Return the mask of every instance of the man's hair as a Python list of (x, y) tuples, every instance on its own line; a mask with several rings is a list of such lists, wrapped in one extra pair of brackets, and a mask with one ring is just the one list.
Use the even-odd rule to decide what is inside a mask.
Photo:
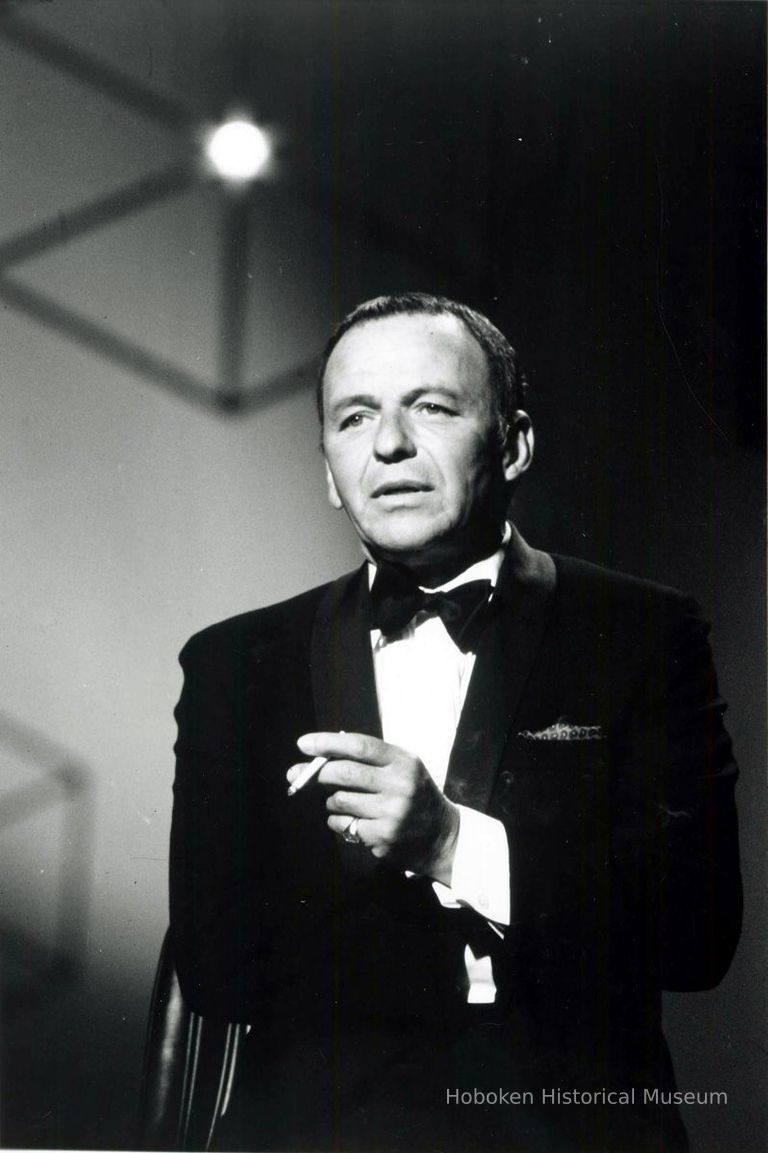
[(487, 361), (489, 383), (497, 417), (500, 437), (504, 439), (514, 420), (515, 411), (523, 407), (527, 390), (527, 380), (519, 369), (516, 352), (501, 332), (483, 315), (467, 306), (439, 296), (418, 292), (384, 295), (362, 303), (350, 312), (335, 328), (325, 347), (320, 361), (317, 381), (316, 398), (321, 428), (324, 422), (323, 401), (323, 383), (328, 362), (335, 347), (349, 330), (357, 325), (395, 315), (453, 315), (462, 322), (483, 350)]

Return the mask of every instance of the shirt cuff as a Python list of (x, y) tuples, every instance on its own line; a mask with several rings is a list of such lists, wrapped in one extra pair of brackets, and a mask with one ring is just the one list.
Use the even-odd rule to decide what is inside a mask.
[(456, 805), (461, 816), (454, 857), (450, 887), (433, 881), (433, 887), (440, 903), (447, 908), (469, 906), (494, 925), (510, 926), (510, 875), (509, 852), (506, 829), (500, 820), (463, 805)]

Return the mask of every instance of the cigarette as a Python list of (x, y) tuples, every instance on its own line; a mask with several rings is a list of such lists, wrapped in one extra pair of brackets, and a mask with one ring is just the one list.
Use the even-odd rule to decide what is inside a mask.
[(329, 757), (316, 756), (305, 768), (296, 780), (290, 786), (287, 794), (289, 797), (293, 795), (305, 786), (328, 762)]

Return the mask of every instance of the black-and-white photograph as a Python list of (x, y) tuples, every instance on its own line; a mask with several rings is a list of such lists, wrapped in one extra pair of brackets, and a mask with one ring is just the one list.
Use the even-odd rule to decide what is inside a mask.
[(0, 609), (0, 1147), (25, 1150), (241, 1150), (253, 1153), (759, 1153), (768, 1143), (766, 1103), (766, 5), (743, 0), (0, 0)]

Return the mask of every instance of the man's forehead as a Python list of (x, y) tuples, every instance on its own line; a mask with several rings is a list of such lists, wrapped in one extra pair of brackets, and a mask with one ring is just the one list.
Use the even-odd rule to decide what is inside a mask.
[(461, 319), (449, 313), (406, 313), (365, 320), (357, 324), (342, 336), (330, 356), (326, 371), (326, 378), (349, 367), (374, 370), (386, 364), (409, 365), (428, 360), (448, 366), (484, 371), (486, 364), (485, 353)]

